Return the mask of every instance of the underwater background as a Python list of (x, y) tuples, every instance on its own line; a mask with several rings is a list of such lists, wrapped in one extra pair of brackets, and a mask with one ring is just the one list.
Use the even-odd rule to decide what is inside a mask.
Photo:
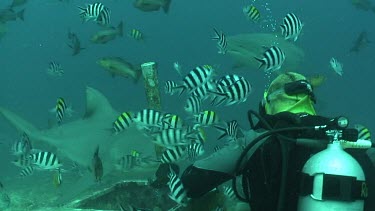
[[(171, 97), (164, 94), (164, 81), (169, 80), (182, 80), (173, 68), (174, 61), (180, 63), (185, 71), (204, 64), (217, 65), (219, 75), (239, 73), (251, 82), (253, 90), (245, 103), (230, 107), (220, 107), (216, 110), (228, 120), (235, 119), (245, 128), (249, 128), (245, 114), (249, 108), (256, 110), (269, 80), (262, 70), (245, 67), (233, 70), (233, 60), (225, 55), (218, 54), (215, 43), (211, 39), (215, 27), (229, 36), (243, 33), (278, 32), (280, 23), (285, 14), (292, 12), (298, 15), (304, 24), (302, 33), (295, 44), (303, 49), (306, 55), (298, 72), (307, 75), (322, 74), (328, 79), (315, 90), (317, 101), (316, 107), (317, 113), (323, 116), (334, 117), (342, 115), (348, 117), (351, 125), (359, 123), (374, 131), (375, 127), (375, 110), (373, 104), (375, 98), (373, 81), (375, 77), (374, 68), (375, 63), (374, 50), (375, 31), (374, 22), (375, 12), (357, 9), (350, 0), (314, 1), (247, 1), (243, 0), (227, 1), (206, 0), (202, 1), (172, 1), (168, 14), (161, 11), (153, 12), (143, 12), (134, 8), (131, 1), (121, 0), (102, 0), (111, 10), (111, 23), (116, 26), (120, 21), (124, 22), (125, 35), (103, 45), (90, 44), (90, 36), (98, 30), (98, 26), (92, 23), (81, 23), (76, 6), (99, 1), (88, 1), (72, 0), (65, 2), (54, 0), (31, 0), (21, 7), (25, 8), (24, 21), (19, 20), (7, 23), (7, 32), (0, 40), (0, 106), (11, 110), (41, 128), (47, 127), (48, 121), (55, 116), (47, 111), (55, 106), (56, 98), (62, 96), (70, 102), (76, 112), (71, 120), (83, 115), (85, 108), (85, 87), (90, 86), (101, 91), (109, 100), (113, 107), (119, 110), (139, 110), (147, 107), (143, 82), (136, 83), (121, 77), (112, 77), (96, 63), (99, 58), (109, 56), (120, 56), (136, 64), (152, 61), (157, 61), (163, 111), (182, 113), (183, 102), (176, 96)], [(8, 178), (19, 174), (19, 169), (10, 162), (13, 158), (8, 147), (19, 135), (16, 130), (5, 121), (0, 118), (0, 178)], [(73, 56), (67, 44), (67, 34), (69, 30), (78, 35), (84, 48), (78, 55)], [(249, 4), (256, 4), (263, 19), (258, 23), (249, 22), (244, 16), (242, 7)], [(349, 52), (358, 35), (365, 30), (371, 43), (359, 52)], [(50, 61), (58, 61), (65, 70), (63, 77), (52, 77), (45, 73)], [(344, 64), (344, 74), (340, 77), (329, 67), (329, 61), (333, 56)], [(132, 27), (140, 29), (145, 35), (145, 42), (137, 42), (126, 35)], [(6, 8), (12, 1), (0, 0), (0, 8)]]

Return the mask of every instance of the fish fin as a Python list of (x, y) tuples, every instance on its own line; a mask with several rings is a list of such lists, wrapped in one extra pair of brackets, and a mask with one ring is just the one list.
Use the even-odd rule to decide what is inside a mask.
[(284, 35), (286, 31), (286, 27), (283, 23), (283, 25), (280, 25), (281, 33), (283, 35)]
[(220, 35), (218, 31), (214, 28), (213, 29), (215, 33), (215, 36), (210, 39), (214, 40), (219, 40), (220, 39)]
[(164, 0), (163, 9), (164, 12), (167, 13), (169, 12), (169, 8), (171, 3), (171, 0)]

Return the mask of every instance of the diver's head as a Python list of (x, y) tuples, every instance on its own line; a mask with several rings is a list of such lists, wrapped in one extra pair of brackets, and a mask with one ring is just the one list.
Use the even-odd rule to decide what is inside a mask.
[(312, 115), (316, 114), (313, 104), (315, 103), (315, 97), (313, 92), (313, 88), (304, 76), (300, 74), (292, 72), (288, 72), (280, 75), (275, 79), (271, 83), (268, 89), (264, 94), (264, 98), (262, 104), (265, 114), (269, 114), (271, 115), (286, 111), (293, 113), (306, 113)]

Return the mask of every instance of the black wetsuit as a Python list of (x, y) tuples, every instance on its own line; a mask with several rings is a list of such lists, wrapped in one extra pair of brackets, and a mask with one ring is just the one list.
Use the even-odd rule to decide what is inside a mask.
[[(311, 148), (296, 145), (295, 142), (281, 141), (273, 135), (263, 143), (254, 153), (250, 158), (246, 167), (248, 174), (250, 189), (250, 205), (252, 211), (276, 211), (278, 206), (281, 206), (283, 211), (290, 211), (297, 210), (298, 198), (300, 183), (300, 172), (308, 159), (314, 154), (323, 149)], [(204, 169), (191, 165), (186, 169), (181, 178), (183, 184), (188, 192), (188, 197), (192, 198), (196, 198), (201, 196), (224, 182), (233, 178), (232, 174), (213, 170)], [(375, 186), (374, 182), (375, 174), (375, 169), (364, 150), (349, 150), (350, 154), (360, 163), (365, 173), (369, 189), (368, 193), (368, 197), (365, 201), (365, 211), (375, 210)], [(293, 114), (284, 114), (276, 116), (266, 115), (265, 118), (272, 128), (280, 128), (296, 126), (302, 126), (323, 125), (330, 119), (324, 117), (316, 116), (311, 116), (307, 119), (302, 120)], [(281, 144), (286, 149), (287, 171), (286, 189), (284, 196), (283, 203), (278, 205), (280, 185), (281, 185), (282, 159)], [(295, 133), (288, 133), (283, 135), (294, 138), (300, 137), (309, 138), (313, 138), (314, 134), (294, 132)], [(258, 123), (256, 130), (263, 130), (268, 128)], [(350, 152), (355, 151), (355, 153)]]

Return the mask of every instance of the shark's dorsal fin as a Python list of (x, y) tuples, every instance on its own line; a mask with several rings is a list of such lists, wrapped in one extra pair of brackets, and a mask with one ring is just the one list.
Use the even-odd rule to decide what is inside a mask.
[(109, 113), (112, 114), (114, 110), (113, 109), (111, 105), (107, 99), (102, 93), (95, 89), (91, 87), (86, 87), (86, 109), (85, 113), (83, 117), (85, 119), (90, 118), (94, 118), (101, 115), (105, 115)]

